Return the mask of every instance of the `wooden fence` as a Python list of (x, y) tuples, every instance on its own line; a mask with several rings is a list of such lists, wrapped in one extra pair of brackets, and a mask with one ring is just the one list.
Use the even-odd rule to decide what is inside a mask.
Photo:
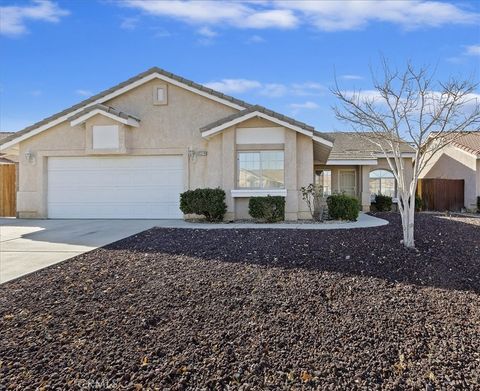
[(0, 164), (0, 216), (5, 217), (14, 217), (16, 214), (16, 168), (15, 164)]
[(419, 179), (417, 189), (417, 194), (422, 198), (424, 210), (435, 211), (460, 211), (464, 206), (464, 180), (448, 179), (426, 178), (424, 179)]

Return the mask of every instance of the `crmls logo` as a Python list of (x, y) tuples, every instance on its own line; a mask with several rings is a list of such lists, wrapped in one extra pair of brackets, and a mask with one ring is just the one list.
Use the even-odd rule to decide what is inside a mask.
[(106, 379), (94, 380), (78, 379), (73, 382), (73, 386), (74, 385), (78, 387), (82, 390), (111, 390), (119, 388), (119, 385)]

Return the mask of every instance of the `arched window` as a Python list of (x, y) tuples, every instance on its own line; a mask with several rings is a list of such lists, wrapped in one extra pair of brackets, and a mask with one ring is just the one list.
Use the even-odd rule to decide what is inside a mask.
[(370, 190), (371, 198), (374, 199), (375, 195), (380, 194), (389, 196), (393, 198), (396, 197), (396, 185), (394, 175), (389, 171), (381, 169), (370, 171), (369, 178), (369, 186)]

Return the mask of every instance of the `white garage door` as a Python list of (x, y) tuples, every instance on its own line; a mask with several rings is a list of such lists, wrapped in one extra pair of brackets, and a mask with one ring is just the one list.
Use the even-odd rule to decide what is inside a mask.
[(183, 156), (130, 156), (128, 157), (52, 157), (48, 159), (48, 217), (53, 218), (182, 218), (179, 208), (179, 195), (184, 189)]

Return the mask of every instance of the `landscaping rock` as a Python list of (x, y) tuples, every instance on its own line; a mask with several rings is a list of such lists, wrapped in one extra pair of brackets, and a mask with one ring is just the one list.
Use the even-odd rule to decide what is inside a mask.
[(416, 221), (417, 252), (402, 248), (398, 214), (380, 214), (391, 222), (387, 226), (365, 229), (316, 231), (304, 230), (221, 230), (153, 229), (2, 285), (0, 299), (0, 389), (27, 389), (236, 390), (355, 390), (429, 389), (461, 390), (480, 389), (480, 225), (419, 214)]

